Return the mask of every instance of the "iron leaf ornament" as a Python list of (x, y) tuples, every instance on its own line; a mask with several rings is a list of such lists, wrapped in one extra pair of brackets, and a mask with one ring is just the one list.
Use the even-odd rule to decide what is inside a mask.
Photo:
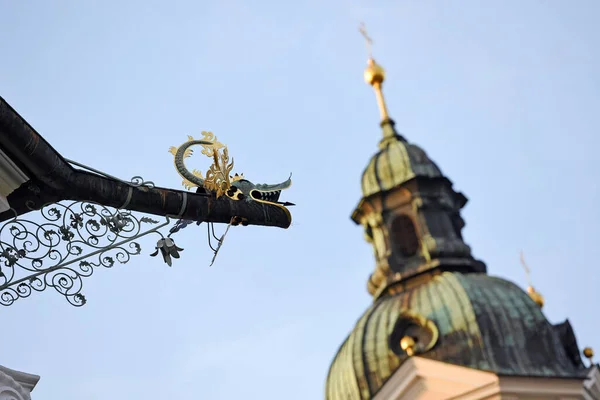
[(166, 237), (158, 240), (155, 250), (150, 256), (154, 257), (158, 255), (160, 251), (162, 256), (165, 263), (170, 267), (172, 266), (172, 258), (179, 259), (180, 257), (179, 252), (183, 251), (184, 249), (178, 247), (172, 238)]

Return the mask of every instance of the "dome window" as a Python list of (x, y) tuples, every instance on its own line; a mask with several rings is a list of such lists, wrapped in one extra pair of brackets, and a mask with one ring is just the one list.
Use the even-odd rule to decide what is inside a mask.
[(408, 215), (400, 215), (394, 219), (391, 225), (391, 234), (394, 247), (405, 257), (415, 256), (419, 248), (419, 241), (413, 221)]
[(389, 338), (389, 343), (390, 348), (395, 354), (411, 356), (426, 352), (433, 348), (437, 344), (439, 336), (438, 328), (434, 322), (420, 315), (413, 314), (409, 312), (402, 312), (396, 321), (392, 332)]

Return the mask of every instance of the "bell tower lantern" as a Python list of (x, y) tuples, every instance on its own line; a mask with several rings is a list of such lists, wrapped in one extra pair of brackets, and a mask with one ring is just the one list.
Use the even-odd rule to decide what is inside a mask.
[[(420, 147), (410, 143), (396, 131), (394, 121), (389, 117), (381, 86), (385, 79), (385, 70), (370, 56), (364, 73), (365, 81), (374, 88), (380, 113), (383, 137), (379, 144), (379, 150), (370, 160), (362, 175), (362, 197), (352, 216), (353, 220), (364, 227), (365, 237), (373, 246), (376, 260), (376, 268), (368, 282), (368, 291), (375, 296), (389, 287), (407, 280), (429, 270), (469, 272), (486, 272), (485, 265), (472, 257), (470, 248), (463, 240), (461, 231), (465, 224), (459, 212), (467, 202), (467, 197), (454, 190), (450, 181)], [(365, 31), (361, 30), (369, 46), (371, 42)]]

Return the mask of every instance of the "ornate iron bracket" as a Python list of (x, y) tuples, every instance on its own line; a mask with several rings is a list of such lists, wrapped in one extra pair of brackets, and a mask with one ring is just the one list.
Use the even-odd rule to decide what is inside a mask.
[[(128, 210), (135, 195), (153, 190), (155, 184), (138, 176), (127, 182), (72, 160), (66, 160), (71, 164), (93, 173), (127, 185), (127, 198), (116, 208), (105, 206), (102, 202), (63, 201), (40, 207), (28, 199), (18, 212), (13, 208), (14, 217), (0, 225), (0, 305), (9, 306), (18, 299), (28, 297), (34, 292), (41, 292), (50, 287), (65, 297), (70, 304), (80, 307), (86, 303), (86, 298), (82, 293), (83, 279), (91, 276), (97, 267), (111, 268), (117, 263), (126, 264), (133, 255), (142, 253), (137, 239), (152, 233), (159, 235), (152, 257), (160, 254), (167, 265), (171, 266), (173, 259), (179, 259), (181, 250), (170, 236), (191, 223), (202, 224), (202, 220), (191, 221), (183, 218), (187, 205), (187, 193), (183, 193), (181, 208), (177, 215), (165, 213), (163, 223), (148, 216), (137, 216)], [(266, 204), (284, 211), (289, 219), (289, 212), (284, 206), (293, 204), (278, 202), (280, 193), (291, 185), (291, 176), (283, 183), (271, 185), (250, 183), (240, 174), (230, 175), (233, 165), (233, 159), (229, 160), (227, 148), (209, 132), (202, 132), (203, 139), (197, 141), (191, 137), (179, 147), (170, 149), (178, 172), (184, 179), (186, 188), (197, 187), (197, 195), (213, 198), (227, 197), (227, 201), (254, 202), (256, 207)], [(188, 171), (183, 160), (192, 154), (191, 146), (202, 145), (202, 153), (214, 160), (204, 177), (200, 171)], [(212, 266), (231, 226), (248, 225), (249, 219), (233, 215), (222, 236), (216, 237), (213, 223), (207, 222), (209, 230), (209, 245), (213, 251)], [(166, 237), (159, 230), (170, 223), (170, 216), (178, 219)], [(211, 245), (210, 232), (217, 241), (216, 248)], [(37, 186), (30, 184), (29, 190), (35, 191)], [(25, 211), (27, 218), (20, 217)], [(26, 210), (39, 212), (31, 213)]]
[(82, 279), (91, 276), (96, 267), (112, 268), (117, 262), (123, 264), (128, 262), (132, 256), (141, 253), (141, 247), (136, 240), (144, 236), (154, 233), (164, 238), (158, 230), (170, 224), (170, 218), (165, 216), (163, 222), (145, 216), (138, 217), (128, 211), (114, 209), (90, 202), (61, 202), (44, 206), (40, 211), (38, 221), (16, 217), (4, 223), (0, 228), (0, 305), (8, 306), (18, 299), (28, 297), (34, 292), (40, 292), (48, 288), (53, 288), (75, 306), (82, 306), (87, 302), (82, 292)]

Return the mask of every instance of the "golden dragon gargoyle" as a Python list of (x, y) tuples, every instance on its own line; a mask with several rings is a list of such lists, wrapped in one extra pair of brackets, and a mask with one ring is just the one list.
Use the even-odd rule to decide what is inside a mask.
[[(227, 147), (218, 141), (214, 133), (202, 131), (202, 139), (198, 140), (189, 135), (187, 141), (178, 147), (171, 147), (168, 151), (174, 155), (174, 163), (177, 171), (183, 179), (183, 185), (188, 189), (195, 187), (201, 188), (210, 193), (214, 193), (215, 197), (219, 198), (224, 195), (234, 200), (253, 201), (270, 204), (285, 208), (293, 203), (280, 203), (279, 198), (282, 190), (288, 189), (291, 185), (291, 176), (284, 182), (277, 184), (254, 184), (244, 178), (243, 174), (230, 175), (234, 165), (234, 160), (229, 158)], [(196, 145), (203, 146), (201, 153), (214, 159), (204, 178), (202, 173), (195, 169), (191, 171), (185, 166), (184, 160), (192, 155), (193, 151), (191, 147)]]

